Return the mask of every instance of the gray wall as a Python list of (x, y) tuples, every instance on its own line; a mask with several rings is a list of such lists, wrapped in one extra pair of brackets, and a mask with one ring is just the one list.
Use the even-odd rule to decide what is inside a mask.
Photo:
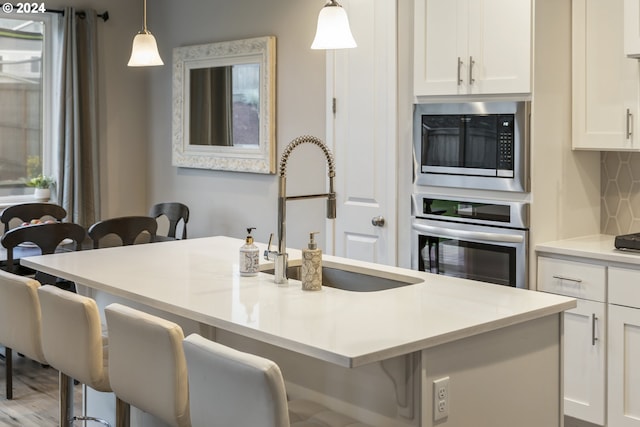
[[(325, 139), (325, 52), (309, 50), (314, 35), (318, 10), (325, 4), (321, 1), (193, 0), (178, 2), (171, 0), (148, 1), (148, 27), (156, 37), (165, 66), (141, 71), (150, 77), (150, 90), (147, 105), (149, 109), (149, 123), (145, 130), (149, 136), (149, 191), (146, 203), (177, 200), (191, 207), (190, 237), (221, 235), (243, 237), (247, 226), (257, 226), (256, 241), (266, 241), (270, 232), (276, 232), (278, 181), (276, 175), (268, 175), (179, 168), (171, 166), (172, 71), (171, 62), (173, 48), (189, 45), (271, 35), (276, 37), (277, 53), (276, 70), (276, 135), (278, 159), (285, 145), (298, 135), (309, 134)], [(292, 155), (288, 175), (288, 193), (323, 192), (325, 184), (324, 159), (317, 147), (301, 147)], [(288, 246), (300, 247), (306, 242), (307, 231), (324, 231), (324, 204), (320, 200), (288, 203)]]
[[(162, 201), (181, 201), (191, 207), (190, 237), (217, 235), (244, 236), (246, 226), (257, 226), (256, 239), (265, 242), (270, 232), (276, 232), (278, 183), (276, 175), (268, 175), (176, 168), (171, 165), (172, 71), (171, 63), (173, 47), (270, 35), (276, 36), (277, 49), (276, 116), (276, 135), (278, 159), (285, 145), (298, 135), (309, 134), (325, 139), (325, 52), (309, 50), (315, 31), (316, 17), (324, 1), (190, 0), (184, 1), (148, 0), (148, 28), (156, 36), (165, 66), (145, 68), (127, 68), (133, 36), (142, 28), (142, 2), (123, 0), (52, 0), (46, 4), (50, 10), (66, 6), (95, 8), (99, 12), (109, 10), (110, 20), (99, 23), (99, 76), (102, 197), (102, 217), (146, 213), (151, 204)], [(323, 192), (325, 184), (324, 160), (316, 146), (297, 149), (289, 165), (288, 193)], [(325, 232), (324, 205), (321, 201), (290, 202), (288, 214), (288, 245), (300, 248), (305, 243), (308, 230)]]

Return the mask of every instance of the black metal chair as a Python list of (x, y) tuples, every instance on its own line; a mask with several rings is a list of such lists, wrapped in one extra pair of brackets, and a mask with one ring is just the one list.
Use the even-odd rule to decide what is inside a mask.
[(177, 225), (182, 220), (182, 228), (181, 239), (187, 239), (187, 225), (189, 218), (189, 208), (184, 204), (177, 202), (167, 202), (156, 204), (150, 209), (149, 216), (157, 219), (161, 216), (166, 216), (169, 222), (169, 226), (167, 236), (172, 238), (176, 238)]
[(117, 235), (125, 246), (134, 244), (139, 235), (145, 232), (149, 234), (149, 242), (155, 241), (158, 224), (155, 219), (149, 216), (124, 216), (104, 220), (97, 222), (88, 228), (88, 234), (93, 242), (93, 248), (96, 249), (100, 247), (100, 240), (106, 236), (112, 234)]
[[(26, 243), (30, 243), (38, 247), (43, 255), (54, 253), (65, 239), (69, 239), (75, 243), (74, 250), (81, 250), (83, 241), (86, 237), (86, 230), (80, 225), (75, 223), (65, 222), (56, 222), (52, 223), (44, 223), (18, 227), (11, 229), (4, 234), (1, 239), (1, 244), (6, 248), (7, 254), (6, 270), (15, 274), (17, 271), (14, 260), (14, 252), (15, 248)], [(52, 284), (71, 291), (75, 290), (75, 285), (71, 282), (64, 281), (48, 274), (40, 272), (35, 272), (35, 278), (42, 284)]]
[(10, 222), (14, 219), (19, 219), (23, 222), (29, 222), (35, 219), (40, 219), (51, 218), (55, 220), (60, 221), (67, 216), (66, 210), (61, 206), (51, 203), (22, 203), (5, 208), (0, 214), (0, 221), (4, 226), (3, 234), (10, 230)]

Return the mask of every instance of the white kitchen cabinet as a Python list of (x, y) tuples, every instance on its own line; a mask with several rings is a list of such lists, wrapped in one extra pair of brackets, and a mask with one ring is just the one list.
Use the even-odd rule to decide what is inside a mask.
[(565, 341), (563, 366), (564, 370), (564, 411), (566, 415), (600, 425), (604, 425), (605, 417), (605, 383), (606, 375), (605, 371), (606, 337), (606, 328), (605, 303), (579, 299), (577, 308), (564, 312), (564, 337)]
[(578, 304), (577, 308), (564, 312), (564, 414), (599, 425), (605, 424), (606, 344), (606, 306), (605, 302), (606, 290), (605, 278), (606, 270), (605, 266), (545, 257), (538, 257), (538, 290), (575, 297)]
[[(638, 111), (640, 84), (640, 77), (638, 61), (627, 57), (624, 52), (624, 0), (572, 0), (572, 145), (574, 149), (583, 149), (609, 151), (623, 150), (628, 151), (640, 150)], [(638, 19), (637, 13), (634, 18)]]
[(608, 412), (608, 425), (619, 427), (635, 427), (640, 426), (640, 307), (633, 308), (614, 305), (609, 305), (609, 312), (609, 373), (608, 400), (609, 405)]
[(625, 53), (628, 57), (635, 58), (640, 58), (640, 2), (637, 0), (624, 0), (624, 45)]
[(430, 96), (503, 94), (528, 94), (531, 90), (531, 32), (532, 0), (415, 0), (414, 29), (414, 93), (415, 97)]
[(640, 271), (628, 269), (609, 267), (609, 328), (608, 369), (609, 373), (608, 394), (608, 426), (615, 427), (640, 427), (640, 293), (637, 288), (640, 284)]

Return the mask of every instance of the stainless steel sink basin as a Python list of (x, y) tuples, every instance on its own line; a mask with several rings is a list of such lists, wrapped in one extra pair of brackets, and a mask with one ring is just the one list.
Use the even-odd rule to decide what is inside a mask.
[[(422, 282), (423, 280), (418, 278), (380, 271), (373, 271), (372, 269), (370, 274), (356, 271), (350, 271), (337, 266), (322, 265), (322, 285), (326, 286), (349, 291), (360, 292), (368, 292), (377, 291), (401, 287)], [(300, 280), (301, 265), (290, 265), (287, 269), (287, 276), (289, 279)], [(274, 269), (266, 269), (261, 272), (274, 275)]]

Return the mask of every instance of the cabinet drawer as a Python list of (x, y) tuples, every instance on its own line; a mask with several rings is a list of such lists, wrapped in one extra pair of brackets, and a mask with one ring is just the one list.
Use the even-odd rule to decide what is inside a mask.
[(613, 267), (609, 267), (608, 271), (609, 295), (608, 303), (638, 308), (640, 308), (640, 270), (636, 270)]
[(603, 302), (605, 301), (605, 280), (606, 270), (605, 266), (545, 257), (538, 257), (538, 290), (553, 293), (579, 298)]

